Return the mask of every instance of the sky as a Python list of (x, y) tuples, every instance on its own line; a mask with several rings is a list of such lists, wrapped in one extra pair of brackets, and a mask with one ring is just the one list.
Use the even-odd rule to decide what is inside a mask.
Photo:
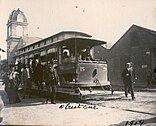
[[(29, 36), (39, 37), (44, 38), (52, 35), (62, 31), (78, 31), (90, 34), (94, 38), (108, 42), (108, 46), (112, 45), (117, 42), (120, 37), (134, 24), (143, 27), (156, 31), (156, 0), (0, 0), (0, 48), (6, 50), (7, 46), (6, 39), (7, 31), (7, 26), (6, 26), (9, 16), (13, 10), (20, 8), (20, 10), (24, 12), (29, 24), (28, 27), (28, 32)], [(4, 59), (6, 58), (6, 53), (0, 51), (1, 58)]]

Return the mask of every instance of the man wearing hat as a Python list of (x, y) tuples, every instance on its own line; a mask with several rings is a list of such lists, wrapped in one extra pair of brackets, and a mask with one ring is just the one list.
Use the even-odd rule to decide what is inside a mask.
[(55, 64), (51, 67), (52, 77), (52, 84), (51, 82), (52, 86), (52, 93), (51, 102), (52, 104), (56, 104), (55, 101), (56, 96), (56, 92), (57, 88), (56, 87), (58, 83), (58, 75), (57, 68), (57, 64)]
[(57, 104), (55, 103), (56, 93), (56, 87), (58, 83), (58, 79), (57, 66), (56, 64), (53, 64), (53, 62), (51, 62), (45, 66), (44, 75), (45, 84), (48, 92), (47, 93), (47, 97), (46, 102), (47, 104), (49, 99), (51, 100), (51, 104)]
[(26, 64), (27, 76), (28, 77), (27, 80), (28, 87), (29, 93), (28, 91), (29, 95), (29, 98), (31, 98), (31, 91), (32, 83), (31, 82), (32, 72), (29, 64)]
[(26, 68), (26, 65), (24, 63), (23, 68), (21, 71), (22, 71), (21, 77), (21, 81), (23, 85), (23, 99), (25, 99), (26, 91), (28, 79), (28, 72)]
[(126, 67), (123, 71), (122, 74), (123, 81), (125, 89), (125, 96), (128, 97), (128, 92), (130, 89), (132, 100), (134, 100), (135, 99), (134, 94), (134, 90), (133, 83), (135, 83), (136, 76), (135, 75), (135, 71), (133, 67), (131, 62), (127, 62), (129, 63), (126, 63)]

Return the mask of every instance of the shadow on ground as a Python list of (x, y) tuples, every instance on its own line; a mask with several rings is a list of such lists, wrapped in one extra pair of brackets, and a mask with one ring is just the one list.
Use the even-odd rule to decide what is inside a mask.
[[(9, 100), (5, 91), (4, 90), (0, 90), (0, 94), (4, 104), (4, 107), (7, 107), (5, 108), (10, 107), (17, 107), (32, 106), (43, 105), (47, 104), (46, 102), (46, 98), (44, 97), (42, 97), (34, 95), (30, 98), (28, 98), (28, 96), (24, 99), (22, 99), (22, 94), (20, 91), (19, 95), (21, 102), (20, 103), (10, 104), (9, 105)], [(62, 101), (60, 101), (56, 100), (56, 103), (62, 103)], [(49, 105), (50, 102), (48, 102)], [(64, 101), (63, 103), (65, 103)]]

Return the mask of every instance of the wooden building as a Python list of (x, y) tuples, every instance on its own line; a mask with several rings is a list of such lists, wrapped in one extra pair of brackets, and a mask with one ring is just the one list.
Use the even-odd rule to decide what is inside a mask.
[(106, 47), (99, 45), (101, 46), (98, 46), (94, 47), (94, 59), (97, 59), (106, 61), (107, 59), (108, 49)]
[(113, 45), (108, 54), (108, 65), (110, 81), (112, 85), (120, 86), (123, 85), (122, 82), (121, 73), (125, 66), (125, 63), (129, 61), (133, 63), (136, 70), (137, 76), (136, 86), (140, 86), (143, 87), (147, 85), (147, 69), (151, 69), (153, 73), (153, 71), (156, 66), (156, 31), (150, 30), (136, 25), (132, 25), (126, 33)]

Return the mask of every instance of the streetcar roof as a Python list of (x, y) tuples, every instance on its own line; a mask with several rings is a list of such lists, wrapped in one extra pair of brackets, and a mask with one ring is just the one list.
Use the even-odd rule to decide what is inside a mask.
[[(74, 46), (75, 41), (77, 43), (76, 46), (78, 48), (84, 48), (88, 46), (92, 47), (94, 46), (103, 45), (101, 44), (106, 44), (106, 42), (104, 41), (94, 39), (83, 37), (72, 37), (65, 39), (52, 42), (52, 43), (38, 47), (32, 50), (30, 50), (27, 52), (23, 52), (17, 55), (23, 55), (21, 54), (27, 53), (31, 51), (33, 51), (33, 52), (38, 50), (42, 50), (41, 49), (49, 46), (53, 46), (57, 47), (58, 46), (65, 45)], [(25, 48), (27, 48), (27, 46), (19, 49), (20, 50), (21, 50)]]
[(93, 39), (84, 37), (73, 37), (71, 38), (65, 39), (61, 41), (54, 42), (53, 44), (55, 45), (59, 45), (74, 44), (76, 41), (77, 45), (78, 46), (82, 47), (85, 46), (91, 46), (91, 47), (100, 45), (105, 44), (107, 43), (105, 41)]
[[(71, 45), (75, 43), (76, 42), (78, 43), (76, 44), (80, 47), (91, 46), (91, 47), (100, 45), (104, 44), (108, 43), (107, 42), (100, 40), (90, 38), (86, 37), (71, 37), (66, 39), (65, 39), (52, 42), (52, 43), (45, 45), (43, 46), (48, 46), (52, 45), (56, 46), (70, 44), (68, 45), (72, 44)], [(33, 45), (35, 43), (32, 44), (19, 49), (17, 50), (21, 50), (28, 47), (29, 46)], [(40, 48), (42, 48), (41, 46)]]

